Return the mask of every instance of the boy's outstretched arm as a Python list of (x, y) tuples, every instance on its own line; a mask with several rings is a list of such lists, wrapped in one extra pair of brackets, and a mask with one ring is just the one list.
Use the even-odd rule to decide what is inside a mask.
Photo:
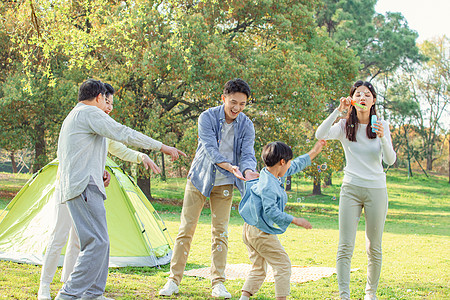
[(322, 139), (318, 141), (308, 153), (308, 156), (309, 154), (311, 160), (312, 160), (321, 152), (323, 147), (326, 145), (326, 141)]
[(305, 219), (304, 218), (300, 218), (294, 217), (292, 221), (292, 223), (298, 226), (303, 227), (306, 229), (312, 229), (312, 225)]

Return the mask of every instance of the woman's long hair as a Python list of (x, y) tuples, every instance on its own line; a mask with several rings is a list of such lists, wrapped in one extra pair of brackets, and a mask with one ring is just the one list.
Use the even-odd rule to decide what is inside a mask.
[[(356, 142), (356, 133), (358, 129), (359, 125), (359, 119), (358, 119), (355, 106), (351, 106), (348, 112), (346, 119), (345, 129), (346, 137), (351, 141)], [(361, 80), (355, 82), (353, 86), (351, 87), (350, 92), (350, 97), (354, 97), (353, 96), (357, 88), (361, 86), (366, 86), (372, 94), (375, 100), (377, 95), (373, 86), (370, 82), (365, 82)], [(371, 122), (370, 121), (366, 129), (367, 138), (372, 139), (376, 138), (376, 133), (372, 132)], [(370, 113), (369, 120), (371, 120), (371, 115), (376, 115), (376, 111), (375, 104), (373, 104), (370, 109)]]

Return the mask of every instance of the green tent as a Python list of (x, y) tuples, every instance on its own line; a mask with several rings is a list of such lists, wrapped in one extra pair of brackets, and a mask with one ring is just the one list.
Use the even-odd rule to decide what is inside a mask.
[[(106, 188), (107, 198), (105, 202), (106, 212), (110, 242), (110, 267), (137, 266), (156, 266), (169, 263), (171, 258), (170, 237), (164, 223), (143, 193), (130, 177), (116, 164), (108, 157), (105, 169), (112, 175), (110, 185)], [(32, 177), (0, 214), (0, 260), (8, 260), (22, 263), (41, 264), (48, 241), (48, 237), (52, 222), (53, 203), (52, 198), (54, 193), (58, 161), (54, 160), (32, 176)], [(63, 262), (64, 249), (59, 262)]]

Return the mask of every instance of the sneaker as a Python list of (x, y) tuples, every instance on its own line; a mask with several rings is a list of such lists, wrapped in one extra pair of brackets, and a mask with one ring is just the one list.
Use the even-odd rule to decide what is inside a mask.
[(227, 299), (231, 298), (231, 295), (227, 290), (223, 283), (219, 283), (215, 285), (214, 285), (212, 289), (212, 294), (210, 294), (214, 297), (222, 297)]
[(51, 300), (50, 289), (50, 285), (45, 283), (43, 283), (41, 282), (38, 292), (38, 300)]
[(159, 295), (162, 296), (170, 296), (174, 294), (178, 294), (179, 293), (179, 289), (177, 284), (171, 279), (169, 279), (164, 286), (159, 292)]

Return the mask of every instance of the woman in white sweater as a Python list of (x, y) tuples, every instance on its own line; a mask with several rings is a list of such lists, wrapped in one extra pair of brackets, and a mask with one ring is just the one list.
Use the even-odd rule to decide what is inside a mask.
[[(339, 289), (341, 299), (350, 299), (350, 272), (351, 258), (353, 253), (358, 222), (363, 208), (365, 213), (366, 227), (366, 249), (368, 257), (368, 270), (365, 300), (372, 300), (377, 299), (376, 294), (381, 269), (382, 255), (381, 247), (382, 237), (388, 206), (388, 200), (386, 184), (386, 176), (383, 170), (382, 159), (387, 165), (392, 165), (396, 159), (396, 154), (392, 146), (388, 122), (379, 119), (376, 123), (371, 124), (372, 116), (376, 116), (376, 93), (371, 83), (358, 81), (350, 88), (350, 97), (341, 97), (339, 107), (317, 128), (316, 139), (338, 139), (343, 146), (346, 160), (343, 183), (341, 188), (339, 208), (339, 243), (337, 257), (337, 273)], [(349, 110), (346, 117), (341, 119), (333, 125), (336, 119), (343, 114), (345, 110)]]

